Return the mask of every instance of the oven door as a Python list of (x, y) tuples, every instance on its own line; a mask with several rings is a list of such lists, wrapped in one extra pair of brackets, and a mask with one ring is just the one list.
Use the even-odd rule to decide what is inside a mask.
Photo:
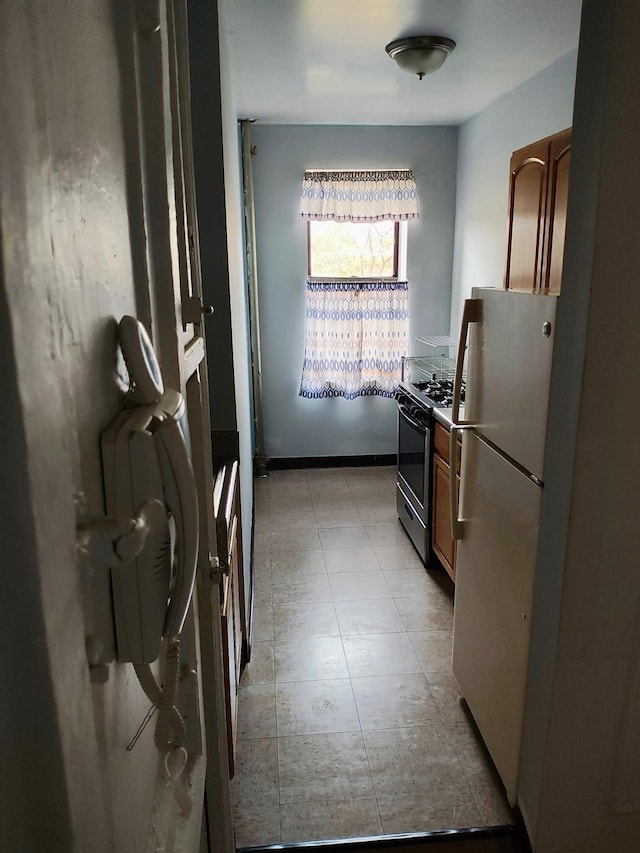
[(428, 487), (430, 431), (429, 426), (430, 414), (410, 412), (405, 405), (401, 404), (397, 407), (399, 412), (398, 427), (398, 467), (397, 476), (398, 484), (425, 527), (428, 520)]
[(398, 464), (396, 490), (397, 516), (426, 566), (430, 555), (428, 482), (430, 458), (430, 412), (410, 411), (404, 404), (399, 404), (398, 433)]

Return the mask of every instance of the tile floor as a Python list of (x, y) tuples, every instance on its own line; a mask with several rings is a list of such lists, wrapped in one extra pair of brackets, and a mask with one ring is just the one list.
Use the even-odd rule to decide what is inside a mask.
[(453, 587), (443, 570), (426, 571), (396, 518), (393, 467), (276, 471), (256, 481), (254, 652), (241, 678), (236, 768), (232, 789), (237, 846), (245, 846), (509, 823), (511, 818), (499, 781), (459, 700), (459, 689), (451, 670)]

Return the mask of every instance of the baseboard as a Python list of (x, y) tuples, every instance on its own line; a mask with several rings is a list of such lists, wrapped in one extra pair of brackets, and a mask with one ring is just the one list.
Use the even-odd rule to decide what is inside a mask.
[(271, 458), (267, 466), (267, 471), (274, 470), (285, 470), (309, 468), (359, 467), (380, 466), (388, 466), (397, 464), (397, 454), (344, 456), (278, 458)]

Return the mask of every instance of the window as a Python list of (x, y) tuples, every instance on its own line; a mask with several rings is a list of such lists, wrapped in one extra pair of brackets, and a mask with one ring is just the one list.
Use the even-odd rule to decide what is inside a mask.
[(338, 279), (345, 278), (398, 278), (398, 257), (399, 223), (390, 221), (364, 222), (339, 222), (331, 221), (308, 221), (308, 273), (310, 277)]
[(399, 278), (404, 274), (405, 220), (418, 218), (418, 202), (414, 176), (409, 170), (366, 172), (306, 172), (303, 180), (301, 218), (307, 220), (307, 265), (306, 338), (300, 395), (308, 398), (378, 396), (392, 397), (400, 379), (401, 363), (408, 347), (408, 282)]

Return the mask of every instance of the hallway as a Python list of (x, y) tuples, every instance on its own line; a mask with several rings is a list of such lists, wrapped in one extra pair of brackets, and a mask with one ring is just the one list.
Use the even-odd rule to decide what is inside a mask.
[(510, 815), (500, 783), (463, 708), (450, 666), (454, 588), (442, 569), (426, 572), (396, 518), (393, 467), (277, 471), (256, 482), (254, 637), (252, 659), (243, 673), (239, 699), (236, 773), (231, 785), (237, 846), (244, 846), (510, 823)]

